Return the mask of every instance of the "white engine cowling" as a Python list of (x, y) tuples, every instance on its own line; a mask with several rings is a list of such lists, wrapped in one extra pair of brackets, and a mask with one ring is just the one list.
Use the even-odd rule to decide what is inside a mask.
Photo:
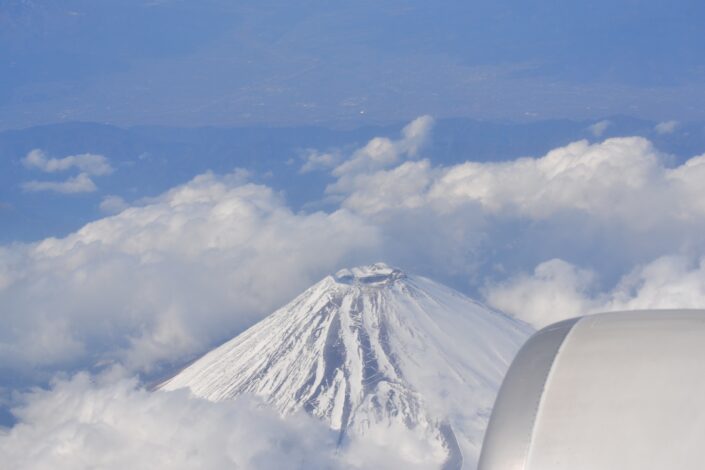
[(664, 310), (606, 313), (569, 320), (552, 325), (536, 333), (520, 350), (507, 373), (494, 407), (481, 452), (479, 470), (705, 470), (705, 310)]

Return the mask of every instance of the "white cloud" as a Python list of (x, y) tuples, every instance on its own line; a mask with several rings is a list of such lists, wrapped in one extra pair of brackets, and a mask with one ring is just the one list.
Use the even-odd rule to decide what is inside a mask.
[(101, 211), (107, 214), (116, 214), (121, 212), (129, 207), (129, 205), (122, 197), (114, 195), (108, 195), (103, 198), (99, 206)]
[(207, 173), (138, 207), (131, 207), (117, 215), (99, 220), (62, 239), (49, 238), (37, 244), (7, 246), (0, 251), (0, 304), (4, 305), (0, 323), (0, 368), (21, 371), (74, 367), (105, 360), (118, 360), (132, 368), (148, 369), (161, 360), (181, 361), (228, 337), (274, 310), (330, 271), (362, 260), (380, 245), (378, 230), (345, 209), (330, 213), (294, 214), (271, 188), (242, 182), (242, 174), (219, 177)]
[(678, 121), (672, 120), (661, 122), (656, 125), (654, 129), (656, 133), (662, 135), (667, 134), (671, 134), (675, 131), (679, 124)]
[(622, 279), (610, 294), (609, 299), (601, 308), (605, 310), (624, 310), (654, 308), (705, 308), (705, 257), (696, 260), (684, 255), (663, 256), (643, 266), (638, 266)]
[(539, 158), (523, 158), (506, 162), (468, 162), (448, 167), (432, 167), (428, 161), (406, 162), (393, 168), (360, 173), (340, 179), (328, 187), (328, 193), (343, 197), (342, 206), (369, 215), (387, 211), (425, 206), (446, 214), (464, 205), (479, 206), (485, 213), (508, 215), (538, 220), (554, 217), (566, 212), (579, 212), (598, 219), (611, 220), (630, 225), (630, 229), (648, 229), (668, 221), (679, 224), (696, 223), (705, 215), (705, 182), (705, 156), (695, 157), (677, 168), (668, 168), (664, 163), (665, 159), (648, 140), (638, 137), (608, 139), (595, 145), (581, 140), (556, 149)]
[(392, 169), (347, 176), (327, 188), (329, 195), (339, 193), (344, 188), (348, 191), (343, 203), (345, 207), (364, 214), (374, 214), (390, 208), (403, 208), (407, 209), (416, 208), (426, 205), (428, 201), (427, 192), (434, 175), (428, 160), (408, 161)]
[(601, 137), (605, 132), (612, 124), (609, 120), (603, 120), (589, 126), (589, 129), (595, 137)]
[[(404, 127), (401, 139), (395, 140), (384, 137), (377, 137), (372, 139), (363, 147), (356, 150), (351, 157), (336, 167), (333, 171), (333, 175), (342, 179), (349, 176), (361, 173), (366, 173), (388, 167), (398, 163), (403, 156), (413, 158), (418, 156), (419, 152), (429, 139), (434, 120), (429, 116), (421, 116)], [(339, 180), (338, 185), (344, 185)]]
[(34, 192), (47, 191), (56, 192), (64, 194), (69, 194), (93, 192), (98, 189), (87, 173), (81, 173), (76, 176), (69, 178), (62, 182), (46, 181), (40, 181), (34, 180), (26, 182), (22, 184), (22, 190), (29, 192)]
[(668, 171), (661, 163), (661, 156), (646, 139), (636, 137), (608, 139), (601, 143), (590, 144), (586, 141), (580, 141), (558, 148), (539, 158), (524, 158), (504, 163), (481, 163), (469, 162), (449, 168), (437, 179), (429, 190), (429, 200), (452, 205), (472, 201), (479, 204), (488, 212), (513, 212), (533, 218), (543, 218), (564, 210), (577, 210), (596, 215), (627, 212), (632, 213), (637, 209), (635, 205), (652, 201), (648, 194), (660, 190), (659, 184), (665, 182)]
[(336, 467), (335, 436), (321, 424), (304, 415), (283, 419), (271, 411), (244, 399), (230, 402), (214, 403), (188, 396), (186, 392), (150, 392), (137, 387), (134, 380), (123, 379), (96, 383), (85, 373), (69, 379), (56, 382), (50, 391), (36, 391), (24, 397), (26, 404), (14, 410), (20, 422), (9, 431), (0, 435), (0, 458), (7, 469), (148, 469), (257, 468), (268, 469), (291, 468), (299, 469)]
[(344, 446), (338, 447), (338, 434), (319, 421), (302, 413), (281, 417), (265, 405), (247, 397), (216, 403), (194, 397), (185, 390), (170, 392), (150, 392), (138, 386), (136, 380), (122, 377), (120, 371), (112, 370), (96, 378), (84, 373), (54, 382), (50, 390), (36, 390), (22, 397), (23, 404), (14, 409), (18, 422), (12, 429), (0, 432), (0, 459), (5, 467), (16, 469), (79, 470), (86, 469), (209, 469), (232, 468), (257, 469), (338, 469), (393, 468), (426, 469), (437, 468), (437, 462), (429, 463), (428, 455), (423, 455), (424, 443), (413, 439), (408, 430), (390, 429), (371, 438), (353, 438)]
[(314, 149), (308, 149), (303, 157), (304, 163), (299, 170), (299, 173), (303, 174), (318, 170), (330, 169), (338, 165), (342, 157), (339, 151), (334, 150), (327, 152), (320, 152)]
[(595, 273), (580, 269), (560, 259), (554, 259), (537, 265), (532, 275), (520, 274), (507, 281), (486, 288), (485, 297), (488, 303), (496, 308), (512, 314), (538, 328), (554, 322), (591, 312), (595, 307), (595, 302), (586, 294), (595, 284)]
[(17, 265), (19, 263), (18, 259), (22, 256), (18, 255), (14, 249), (2, 246), (0, 246), (0, 291), (1, 291), (10, 285), (14, 280), (14, 273), (19, 269)]
[[(661, 153), (646, 139), (639, 137), (610, 138), (598, 143), (580, 141), (552, 150), (543, 156), (500, 162), (468, 162), (451, 166), (434, 166), (427, 160), (402, 161), (381, 169), (373, 167), (342, 175), (327, 191), (340, 199), (342, 206), (373, 221), (391, 242), (384, 245), (388, 259), (446, 281), (459, 274), (477, 285), (489, 278), (510, 277), (511, 281), (494, 285), (492, 301), (495, 306), (511, 311), (531, 309), (522, 316), (538, 325), (550, 320), (608, 307), (614, 292), (597, 293), (597, 279), (617, 279), (639, 264), (676, 253), (687, 252), (697, 257), (705, 252), (702, 235), (705, 223), (705, 155), (693, 157), (678, 167), (668, 167), (669, 158)], [(594, 272), (555, 261), (539, 266), (533, 276), (515, 275), (545, 260), (557, 257), (595, 266)]]
[(596, 288), (597, 273), (579, 268), (562, 260), (554, 259), (538, 265), (531, 275), (519, 274), (506, 281), (489, 286), (484, 293), (488, 303), (539, 327), (571, 317), (600, 312), (642, 309), (664, 309), (705, 308), (705, 256), (696, 262), (684, 255), (671, 255), (660, 257), (647, 264), (636, 267), (609, 290), (599, 292)]
[(68, 156), (63, 158), (48, 158), (42, 150), (38, 149), (34, 149), (28, 153), (22, 161), (25, 167), (51, 173), (56, 172), (65, 171), (75, 167), (83, 173), (97, 176), (110, 174), (113, 170), (107, 158), (102, 155), (88, 153)]

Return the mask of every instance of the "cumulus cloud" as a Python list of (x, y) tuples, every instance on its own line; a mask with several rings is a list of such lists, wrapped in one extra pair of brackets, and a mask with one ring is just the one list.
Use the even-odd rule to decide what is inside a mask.
[[(513, 311), (525, 304), (535, 305), (534, 311), (555, 311), (557, 319), (591, 310), (598, 279), (602, 282), (619, 278), (639, 264), (686, 250), (697, 255), (705, 251), (702, 235), (705, 223), (705, 156), (696, 156), (677, 167), (669, 166), (670, 158), (657, 150), (649, 140), (639, 137), (622, 137), (592, 143), (582, 140), (555, 149), (542, 156), (499, 162), (470, 161), (452, 166), (435, 166), (429, 161), (399, 157), (394, 164), (358, 168), (350, 173), (332, 172), (339, 179), (327, 188), (328, 194), (339, 198), (343, 207), (374, 222), (391, 242), (385, 245), (385, 252), (393, 262), (412, 267), (446, 282), (456, 282), (458, 274), (475, 285), (511, 277), (517, 284), (506, 285), (491, 299), (497, 307)], [(590, 262), (595, 272), (555, 261), (539, 266), (533, 275), (513, 276), (549, 259), (568, 257), (575, 262)], [(551, 296), (531, 297), (533, 289), (551, 291)], [(523, 315), (537, 325), (543, 322), (529, 313)], [(606, 308), (608, 300), (601, 299), (595, 308)], [(513, 287), (512, 296), (496, 296)], [(462, 289), (468, 285), (454, 284)]]
[(76, 155), (67, 156), (63, 158), (48, 158), (42, 150), (38, 149), (34, 149), (28, 153), (22, 161), (25, 167), (50, 173), (64, 171), (75, 168), (88, 175), (92, 175), (97, 176), (110, 174), (113, 170), (107, 158), (102, 155), (88, 153)]
[(409, 431), (393, 429), (369, 438), (352, 438), (342, 446), (338, 446), (338, 434), (319, 421), (302, 413), (282, 417), (262, 403), (248, 397), (222, 402), (212, 402), (192, 396), (187, 390), (151, 392), (139, 386), (137, 380), (124, 377), (119, 370), (112, 370), (97, 377), (83, 373), (54, 382), (49, 390), (36, 389), (22, 397), (22, 404), (12, 409), (19, 422), (11, 429), (0, 433), (0, 459), (8, 469), (155, 469), (217, 469), (222, 468), (267, 469), (333, 469), (398, 468), (421, 469), (437, 468), (437, 462), (429, 463), (428, 455), (422, 455), (424, 443), (410, 440)]
[(77, 176), (68, 178), (64, 181), (59, 182), (53, 181), (40, 181), (34, 180), (26, 182), (22, 184), (22, 189), (27, 192), (36, 192), (47, 191), (65, 194), (87, 193), (96, 191), (97, 187), (87, 173), (79, 173)]
[(116, 214), (121, 212), (129, 207), (129, 205), (122, 197), (114, 195), (108, 195), (103, 198), (99, 206), (101, 211), (107, 214)]
[(352, 156), (333, 170), (335, 177), (353, 173), (367, 172), (378, 169), (387, 167), (397, 163), (402, 156), (415, 157), (428, 139), (433, 125), (433, 118), (429, 116), (420, 116), (403, 128), (401, 139), (395, 140), (384, 137), (377, 137), (372, 139), (363, 147), (355, 151)]
[(181, 361), (227, 338), (277, 308), (330, 271), (359, 261), (380, 244), (378, 230), (347, 210), (298, 214), (291, 211), (278, 193), (264, 186), (244, 182), (241, 173), (221, 177), (206, 173), (138, 207), (130, 207), (119, 214), (93, 222), (63, 239), (50, 238), (34, 244), (18, 244), (0, 249), (0, 304), (4, 305), (0, 323), (0, 368), (14, 370), (19, 374), (34, 371), (81, 367), (105, 360), (117, 360), (134, 369), (149, 369), (161, 360)]
[(5, 467), (16, 469), (136, 469), (259, 468), (266, 469), (289, 468), (331, 468), (337, 465), (334, 434), (321, 424), (301, 414), (283, 420), (276, 413), (245, 399), (230, 402), (214, 403), (192, 397), (185, 392), (150, 392), (137, 386), (136, 381), (128, 379), (94, 381), (86, 374), (79, 374), (70, 379), (55, 382), (51, 390), (37, 390), (24, 397), (25, 403), (13, 410), (19, 423), (0, 437), (0, 456)]
[(705, 257), (697, 261), (683, 255), (668, 255), (636, 267), (622, 278), (615, 286), (607, 290), (596, 290), (596, 281), (598, 274), (590, 270), (583, 269), (559, 259), (552, 260), (539, 264), (532, 274), (518, 274), (503, 282), (489, 286), (484, 293), (488, 303), (539, 327), (571, 317), (601, 312), (642, 309), (662, 309), (705, 308)]
[(625, 276), (609, 295), (608, 299), (600, 309), (606, 310), (624, 310), (654, 308), (705, 308), (705, 257), (696, 259), (683, 255), (672, 255), (659, 258), (647, 264), (635, 268)]
[(595, 282), (595, 272), (581, 269), (560, 259), (553, 259), (538, 265), (532, 274), (519, 274), (504, 282), (492, 286), (485, 291), (485, 297), (488, 303), (496, 308), (516, 316), (536, 327), (541, 327), (554, 322), (588, 313), (596, 308), (595, 300), (590, 297), (588, 293)]
[(648, 140), (638, 137), (608, 139), (595, 145), (583, 140), (555, 149), (540, 158), (523, 158), (506, 162), (468, 162), (448, 167), (434, 167), (426, 160), (405, 162), (393, 168), (361, 173), (328, 186), (328, 191), (343, 197), (342, 206), (361, 213), (373, 214), (388, 210), (427, 206), (441, 212), (448, 212), (469, 204), (481, 207), (485, 213), (523, 217), (536, 220), (549, 218), (568, 211), (583, 213), (595, 218), (625, 220), (635, 228), (648, 228), (668, 220), (684, 223), (700, 220), (705, 213), (705, 186), (699, 183), (705, 179), (705, 156), (694, 157), (679, 167), (670, 168), (664, 163), (666, 159)]
[(459, 204), (470, 201), (476, 202), (489, 212), (516, 212), (521, 215), (536, 218), (546, 217), (564, 210), (577, 210), (599, 215), (625, 211), (631, 213), (637, 210), (636, 206), (653, 200), (647, 195), (660, 189), (659, 185), (667, 179), (668, 170), (661, 164), (661, 156), (647, 139), (637, 138), (610, 138), (600, 143), (590, 144), (586, 141), (579, 141), (554, 150), (539, 158), (523, 158), (509, 162), (495, 163), (483, 163), (469, 162), (448, 168), (428, 190), (428, 199), (436, 203)]
[(661, 122), (656, 125), (654, 129), (657, 134), (663, 135), (667, 134), (671, 134), (675, 131), (679, 124), (678, 121), (672, 120)]
[(392, 169), (373, 172), (368, 174), (360, 174), (345, 178), (327, 188), (329, 194), (339, 193), (344, 189), (348, 190), (342, 205), (359, 213), (368, 214), (374, 214), (390, 208), (399, 208), (410, 209), (422, 207), (427, 204), (428, 200), (427, 194), (430, 183), (435, 175), (428, 160), (408, 161)]
[(70, 177), (63, 181), (44, 181), (32, 180), (22, 184), (22, 190), (29, 192), (50, 191), (65, 194), (70, 194), (94, 192), (98, 189), (90, 176), (100, 176), (112, 173), (113, 169), (106, 157), (102, 155), (88, 153), (68, 156), (63, 158), (49, 158), (41, 149), (33, 149), (22, 160), (23, 165), (29, 169), (34, 169), (49, 173), (61, 172), (75, 168), (80, 171), (76, 176)]
[(299, 173), (303, 174), (318, 170), (323, 170), (332, 168), (338, 165), (342, 158), (342, 155), (339, 151), (333, 150), (326, 152), (320, 152), (314, 149), (308, 149), (303, 156), (304, 164), (299, 168)]
[(611, 122), (608, 120), (603, 120), (589, 126), (589, 129), (595, 137), (601, 137), (605, 132), (611, 125)]

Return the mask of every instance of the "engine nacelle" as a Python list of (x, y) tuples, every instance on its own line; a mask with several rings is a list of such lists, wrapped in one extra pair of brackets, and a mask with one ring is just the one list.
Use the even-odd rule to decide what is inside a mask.
[(705, 310), (664, 310), (606, 313), (569, 320), (546, 327), (531, 337), (518, 353), (505, 378), (493, 409), (480, 457), (479, 470), (705, 470)]

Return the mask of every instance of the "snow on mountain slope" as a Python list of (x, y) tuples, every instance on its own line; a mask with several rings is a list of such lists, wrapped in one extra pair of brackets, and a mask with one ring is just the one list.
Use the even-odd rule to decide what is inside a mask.
[(449, 288), (422, 277), (408, 276), (399, 270), (380, 263), (370, 266), (343, 270), (320, 281), (285, 306), (225, 344), (213, 350), (161, 385), (166, 390), (188, 387), (196, 395), (215, 401), (231, 399), (245, 392), (258, 395), (285, 414), (303, 410), (328, 422), (338, 432), (341, 446), (354, 436), (370, 436), (383, 441), (388, 430), (389, 445), (396, 445), (390, 434), (402, 429), (424, 444), (424, 449), (412, 445), (399, 451), (409, 453), (409, 459), (446, 468), (474, 468), (491, 406), (506, 369), (518, 348), (532, 331), (527, 325), (482, 305)]

